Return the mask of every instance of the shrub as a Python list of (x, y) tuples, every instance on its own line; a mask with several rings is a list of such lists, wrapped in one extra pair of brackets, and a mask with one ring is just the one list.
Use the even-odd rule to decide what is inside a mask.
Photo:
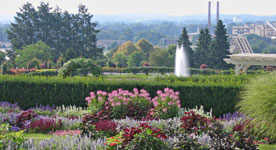
[(96, 76), (102, 75), (101, 74), (101, 68), (95, 64), (97, 63), (95, 62), (91, 59), (79, 58), (75, 58), (77, 59), (72, 59), (64, 64), (58, 71), (58, 75), (60, 75), (64, 77), (65, 79), (65, 77), (75, 75), (73, 74), (79, 75), (81, 74), (85, 76), (89, 73), (91, 73)]
[(251, 118), (253, 119), (252, 122), (254, 126), (253, 131), (255, 133), (258, 135), (261, 135), (265, 137), (269, 137), (275, 140), (276, 138), (276, 119), (275, 121), (276, 115), (275, 107), (276, 99), (276, 74), (272, 72), (272, 74), (265, 75), (254, 78), (247, 84), (245, 85), (244, 90), (241, 95), (242, 99), (237, 105), (237, 106), (241, 112), (246, 114)]

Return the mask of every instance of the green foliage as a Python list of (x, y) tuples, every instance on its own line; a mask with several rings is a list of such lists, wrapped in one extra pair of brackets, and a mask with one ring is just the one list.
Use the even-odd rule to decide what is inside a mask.
[(213, 59), (210, 59), (210, 65), (207, 65), (211, 67), (211, 68), (218, 69), (228, 69), (229, 67), (229, 66), (225, 61), (224, 63), (223, 58), (228, 57), (226, 56), (230, 54), (229, 52), (230, 44), (228, 40), (228, 37), (227, 32), (225, 26), (221, 20), (219, 20), (216, 27), (214, 40), (213, 41), (211, 45), (211, 56), (209, 56)]
[(57, 71), (53, 71), (49, 70), (50, 71), (45, 70), (47, 71), (41, 71), (37, 72), (36, 70), (36, 72), (32, 72), (28, 73), (28, 75), (33, 76), (57, 76), (58, 74), (58, 72)]
[[(113, 57), (112, 59), (114, 63), (115, 61), (116, 66), (120, 68), (128, 66), (127, 65), (127, 56), (125, 54), (121, 53), (116, 53)], [(109, 67), (109, 64), (108, 65)]]
[(14, 62), (10, 59), (11, 60), (8, 60), (3, 63), (2, 64), (0, 69), (1, 71), (1, 75), (8, 74), (9, 73), (9, 69), (15, 68), (15, 66)]
[(147, 59), (148, 59), (150, 52), (154, 49), (153, 45), (148, 41), (143, 39), (138, 41), (137, 40), (136, 44), (135, 44), (138, 49), (139, 50), (143, 53), (145, 54), (146, 58)]
[(42, 61), (43, 62), (39, 62), (40, 63), (48, 61), (50, 59), (52, 59), (51, 48), (45, 43), (41, 41), (40, 41), (35, 44), (28, 45), (24, 46), (22, 50), (17, 50), (18, 55), (15, 60), (16, 61), (16, 65), (20, 67), (28, 67), (32, 60), (36, 58), (34, 61), (38, 62), (37, 60), (38, 59)]
[(73, 76), (74, 74), (79, 75), (81, 74), (85, 76), (89, 73), (91, 73), (95, 76), (97, 76), (101, 75), (101, 68), (98, 66), (96, 64), (92, 59), (78, 58), (74, 59), (72, 59), (63, 65), (58, 71), (58, 75), (63, 76), (64, 78), (68, 76)]
[(263, 37), (253, 34), (248, 34), (250, 35), (246, 35), (247, 38), (255, 54), (256, 53), (274, 53), (276, 52), (275, 48), (276, 42), (276, 40), (274, 39)]
[(23, 132), (25, 131), (11, 132), (10, 129), (11, 126), (7, 124), (1, 124), (0, 127), (0, 149), (8, 149), (9, 145), (12, 145), (12, 147), (18, 147), (22, 145), (24, 141)]
[(211, 54), (210, 46), (211, 42), (211, 36), (208, 29), (203, 30), (201, 28), (199, 38), (196, 44), (197, 47), (196, 48), (194, 53), (195, 67), (198, 68), (199, 68), (201, 64), (205, 64), (209, 65), (212, 59)]
[(241, 96), (242, 100), (242, 101), (239, 102), (237, 106), (241, 112), (245, 113), (249, 115), (249, 117), (253, 119), (252, 124), (253, 122), (254, 126), (253, 130), (256, 134), (261, 135), (268, 137), (269, 137), (275, 140), (276, 138), (275, 134), (273, 133), (276, 133), (276, 123), (275, 119), (276, 115), (275, 107), (276, 101), (276, 73), (261, 76), (251, 79), (249, 83), (244, 87), (244, 90)]
[(134, 139), (129, 143), (125, 149), (128, 150), (158, 150), (169, 150), (169, 147), (159, 138), (152, 136), (154, 134), (152, 130), (148, 128), (147, 128), (140, 133), (134, 135)]
[(154, 50), (150, 53), (150, 59), (149, 57), (150, 65), (153, 66), (168, 66), (169, 62), (168, 58), (168, 54), (165, 49), (162, 49), (158, 48)]
[(103, 90), (109, 92), (120, 88), (131, 91), (133, 88), (144, 89), (148, 91), (151, 97), (156, 96), (156, 91), (167, 87), (180, 92), (179, 98), (181, 101), (181, 106), (187, 108), (193, 108), (197, 106), (203, 105), (207, 112), (212, 108), (214, 116), (217, 116), (234, 111), (234, 106), (239, 98), (238, 96), (242, 83), (238, 82), (234, 82), (226, 84), (228, 82), (214, 82), (210, 81), (201, 83), (196, 81), (192, 82), (179, 81), (175, 82), (165, 81), (141, 80), (132, 80), (126, 79), (114, 80), (103, 80), (98, 78), (76, 77), (69, 78), (51, 77), (37, 77), (15, 76), (8, 76), (0, 76), (0, 99), (8, 100), (11, 102), (16, 102), (23, 108), (27, 108), (34, 107), (36, 104), (61, 106), (63, 105), (67, 106), (74, 105), (83, 107), (87, 106), (84, 99), (88, 96), (91, 91)]
[(137, 52), (133, 52), (129, 57), (128, 60), (127, 64), (128, 62), (128, 67), (137, 67), (141, 66), (141, 64), (144, 59), (144, 54), (142, 52), (136, 51)]
[(0, 51), (0, 65), (4, 62), (6, 54), (4, 52)]
[(130, 41), (127, 42), (123, 44), (117, 49), (116, 53), (122, 53), (128, 56), (134, 52), (134, 51), (138, 51), (137, 47)]
[(51, 8), (48, 3), (41, 2), (39, 6), (36, 8), (30, 3), (24, 4), (16, 14), (14, 23), (12, 23), (10, 29), (7, 30), (8, 38), (11, 42), (13, 49), (21, 49), (27, 45), (33, 44), (39, 41), (43, 41), (44, 42), (51, 47), (51, 53), (53, 56), (54, 63), (62, 53), (64, 57), (68, 59), (74, 57), (74, 58), (79, 57), (93, 58), (95, 59), (101, 55), (102, 55), (102, 49), (96, 47), (96, 36), (99, 31), (95, 29), (97, 24), (92, 21), (93, 15), (89, 13), (88, 9), (83, 5), (79, 5), (78, 9), (78, 13), (74, 14), (70, 14), (66, 11), (62, 12), (60, 8), (56, 7), (55, 9)]

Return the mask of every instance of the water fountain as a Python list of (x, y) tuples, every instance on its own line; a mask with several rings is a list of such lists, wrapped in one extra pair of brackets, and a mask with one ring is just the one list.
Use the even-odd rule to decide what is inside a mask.
[(175, 75), (179, 77), (183, 76), (185, 77), (190, 76), (189, 64), (188, 60), (188, 56), (183, 45), (180, 48), (177, 44), (175, 59)]

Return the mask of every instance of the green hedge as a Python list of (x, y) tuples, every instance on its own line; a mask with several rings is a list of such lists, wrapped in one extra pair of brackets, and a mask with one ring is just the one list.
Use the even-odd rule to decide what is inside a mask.
[[(167, 73), (173, 73), (174, 71), (174, 67), (157, 67), (151, 66), (149, 67), (143, 67), (125, 68), (117, 68), (103, 67), (102, 70), (103, 72), (120, 73), (134, 73), (132, 74), (141, 73), (146, 73), (144, 74), (153, 73), (158, 73), (162, 74)], [(216, 75), (220, 74), (229, 75), (234, 74), (234, 71), (232, 70), (224, 70), (206, 69), (202, 69), (190, 68), (191, 74), (194, 75)]]
[(172, 83), (164, 81), (159, 81), (147, 80), (143, 81), (125, 80), (104, 80), (99, 78), (77, 77), (68, 78), (64, 79), (59, 77), (41, 77), (37, 76), (33, 77), (27, 76), (0, 76), (0, 99), (13, 102), (17, 102), (21, 107), (26, 108), (32, 107), (37, 104), (48, 105), (46, 104), (59, 106), (62, 105), (67, 105), (86, 106), (85, 99), (91, 91), (103, 90), (108, 92), (120, 88), (132, 91), (133, 88), (146, 89), (151, 94), (151, 98), (155, 96), (157, 90), (161, 90), (168, 87), (180, 92), (180, 98), (182, 101), (182, 107), (191, 108), (202, 105), (208, 110), (213, 109), (213, 114), (217, 116), (226, 113), (234, 111), (234, 107), (237, 101), (241, 83), (237, 82), (226, 82), (229, 84), (224, 84), (213, 82), (205, 83), (207, 82), (189, 82), (177, 81)]

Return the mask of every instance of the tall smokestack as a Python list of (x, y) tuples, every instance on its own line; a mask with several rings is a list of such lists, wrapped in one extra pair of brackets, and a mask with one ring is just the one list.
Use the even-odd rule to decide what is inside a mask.
[(211, 32), (211, 1), (209, 1), (208, 10), (208, 27), (210, 34)]
[(219, 8), (219, 1), (217, 1), (217, 23), (220, 19)]

